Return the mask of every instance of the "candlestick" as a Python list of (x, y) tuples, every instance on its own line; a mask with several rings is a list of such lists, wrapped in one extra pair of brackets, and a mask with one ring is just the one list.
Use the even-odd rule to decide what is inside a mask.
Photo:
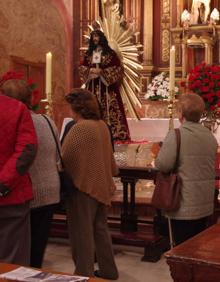
[[(170, 94), (173, 94), (175, 89), (175, 46), (171, 46), (173, 47), (170, 50), (170, 65), (169, 82), (169, 86)], [(170, 97), (170, 99), (173, 99), (173, 97)]]
[(51, 100), (52, 86), (52, 56), (51, 52), (48, 52), (46, 55), (46, 90), (47, 100), (49, 101)]
[(174, 127), (173, 115), (174, 107), (175, 89), (175, 46), (172, 46), (171, 50), (170, 48), (170, 65), (169, 82), (169, 103), (168, 107), (169, 117), (169, 130), (173, 129)]

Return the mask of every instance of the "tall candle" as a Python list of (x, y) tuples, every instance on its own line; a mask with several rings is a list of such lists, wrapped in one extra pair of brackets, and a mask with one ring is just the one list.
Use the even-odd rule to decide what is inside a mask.
[(175, 88), (175, 46), (172, 46), (170, 50), (170, 62), (169, 79), (169, 87), (171, 95)]
[(46, 93), (48, 101), (50, 100), (50, 96), (52, 92), (52, 56), (51, 52), (48, 52), (46, 55)]

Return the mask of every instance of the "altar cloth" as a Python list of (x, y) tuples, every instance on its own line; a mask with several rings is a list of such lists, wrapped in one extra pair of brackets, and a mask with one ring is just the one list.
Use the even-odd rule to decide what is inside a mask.
[[(142, 118), (141, 120), (137, 121), (136, 120), (131, 118), (127, 118), (129, 128), (132, 142), (133, 141), (145, 141), (158, 142), (163, 141), (167, 134), (169, 130), (169, 119), (167, 118)], [(61, 139), (63, 134), (65, 126), (72, 118), (64, 118), (64, 119), (61, 130), (60, 137)], [(220, 144), (220, 127), (218, 127), (216, 132), (214, 134), (217, 140), (218, 144)], [(180, 126), (180, 123), (178, 119), (174, 119), (174, 127), (176, 128)]]

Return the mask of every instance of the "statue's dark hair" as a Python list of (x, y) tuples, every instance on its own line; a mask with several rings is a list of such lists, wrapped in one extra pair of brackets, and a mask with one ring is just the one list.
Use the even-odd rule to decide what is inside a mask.
[(95, 30), (91, 32), (90, 36), (89, 45), (88, 49), (86, 53), (87, 55), (91, 56), (96, 47), (96, 46), (93, 41), (93, 35), (95, 34), (99, 36), (100, 40), (99, 44), (102, 48), (103, 55), (104, 54), (113, 53), (113, 51), (110, 46), (109, 47), (108, 41), (106, 37), (102, 31), (100, 30)]

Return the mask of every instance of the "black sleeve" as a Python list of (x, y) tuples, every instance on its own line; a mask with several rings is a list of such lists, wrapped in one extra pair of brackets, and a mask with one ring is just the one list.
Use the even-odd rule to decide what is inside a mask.
[(114, 139), (113, 134), (111, 128), (112, 127), (108, 124), (107, 124), (110, 134), (111, 137), (111, 141), (113, 152), (115, 152), (114, 145)]
[(73, 120), (69, 122), (68, 122), (65, 127), (63, 135), (61, 139), (61, 146), (63, 144), (65, 137), (69, 131), (76, 122)]

